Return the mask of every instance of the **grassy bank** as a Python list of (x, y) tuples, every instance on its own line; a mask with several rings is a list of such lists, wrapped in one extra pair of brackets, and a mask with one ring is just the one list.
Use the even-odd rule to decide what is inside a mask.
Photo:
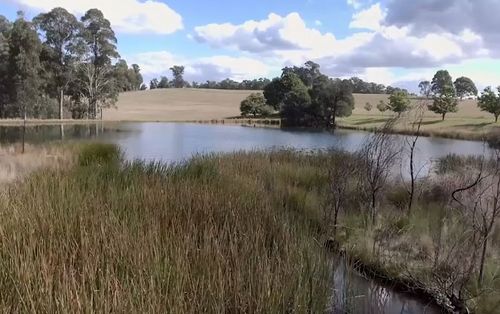
[[(487, 118), (479, 117), (475, 118), (455, 117), (451, 117), (443, 121), (439, 118), (431, 116), (424, 116), (420, 132), (422, 136), (470, 140), (482, 140), (490, 133), (500, 131), (500, 124), (495, 123), (491, 118)], [(339, 127), (346, 129), (368, 131), (374, 131), (382, 126), (392, 117), (390, 114), (380, 115), (375, 115), (357, 114), (350, 117), (339, 119)], [(413, 135), (416, 132), (415, 121), (411, 121), (403, 116), (397, 124), (393, 128), (392, 132), (399, 134)]]
[[(372, 224), (367, 208), (362, 173), (358, 171), (343, 177), (337, 176), (350, 164), (358, 165), (359, 159), (348, 153), (322, 153), (306, 154), (290, 151), (238, 153), (197, 157), (185, 163), (169, 166), (158, 163), (122, 163), (119, 151), (113, 146), (93, 144), (78, 148), (79, 154), (64, 167), (40, 170), (7, 188), (0, 198), (0, 292), (0, 311), (5, 312), (162, 312), (166, 309), (173, 313), (228, 312), (283, 313), (325, 312), (330, 307), (332, 260), (323, 246), (333, 238), (353, 260), (357, 260), (395, 281), (409, 282), (449, 303), (448, 285), (455, 282), (461, 265), (470, 259), (470, 239), (461, 236), (470, 232), (468, 221), (450, 202), (450, 189), (457, 184), (456, 168), (469, 163), (450, 159), (440, 175), (418, 183), (418, 193), (411, 214), (406, 211), (407, 193), (401, 182), (391, 181), (381, 190), (377, 222)], [(479, 313), (493, 313), (500, 303), (499, 257), (500, 231), (497, 226), (489, 241), (483, 285), (477, 287), (477, 267), (464, 279), (463, 295), (469, 307)], [(342, 207), (336, 227), (332, 223), (332, 207), (339, 198), (333, 191), (342, 184)]]
[[(241, 312), (254, 313), (303, 312), (322, 312), (327, 306), (330, 265), (320, 244), (313, 239), (317, 227), (299, 211), (299, 201), (290, 194), (290, 204), (282, 204), (282, 197), (291, 192), (286, 180), (292, 170), (288, 161), (293, 157), (285, 153), (272, 157), (285, 163), (271, 162), (265, 153), (257, 156), (238, 154), (225, 157), (197, 158), (187, 164), (170, 167), (159, 164), (121, 164), (114, 146), (93, 145), (85, 147), (73, 165), (64, 169), (48, 169), (37, 172), (24, 181), (8, 187), (8, 192), (0, 199), (1, 231), (0, 254), (0, 311), (5, 312), (162, 312), (166, 309), (173, 313), (206, 313)], [(294, 167), (303, 163), (311, 185), (315, 182), (316, 169), (310, 169), (306, 160), (293, 159)], [(276, 184), (280, 194), (269, 191), (268, 187)], [(280, 177), (267, 176), (276, 172), (282, 173)]]

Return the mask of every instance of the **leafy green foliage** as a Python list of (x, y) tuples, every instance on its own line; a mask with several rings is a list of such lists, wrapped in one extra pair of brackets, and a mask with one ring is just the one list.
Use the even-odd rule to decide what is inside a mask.
[(354, 99), (352, 93), (352, 86), (349, 80), (331, 79), (324, 75), (320, 75), (314, 80), (312, 89), (309, 91), (312, 99), (311, 114), (315, 120), (315, 124), (329, 128), (334, 128), (335, 126), (336, 117), (341, 117), (350, 116), (354, 107)]
[(172, 71), (173, 79), (173, 87), (177, 88), (181, 88), (185, 87), (185, 82), (183, 78), (184, 70), (185, 70), (184, 66), (181, 66), (175, 65), (169, 69)]
[(25, 118), (39, 98), (39, 88), (41, 84), (40, 74), (41, 66), (39, 57), (41, 52), (42, 46), (33, 24), (25, 20), (21, 13), (13, 24), (10, 36), (10, 45), (9, 49), (10, 53), (9, 68), (8, 72), (11, 80), (10, 93), (10, 102), (16, 105), (17, 110), (12, 112), (15, 115), (23, 115)]
[(389, 98), (389, 101), (388, 108), (399, 115), (404, 112), (409, 110), (411, 102), (410, 101), (408, 94), (404, 92), (396, 92), (392, 94), (391, 94)]
[(444, 70), (439, 70), (435, 75), (431, 83), (431, 90), (434, 95), (434, 100), (432, 104), (428, 106), (428, 109), (433, 112), (442, 115), (442, 120), (444, 120), (447, 113), (456, 112), (458, 111), (458, 101), (456, 97), (456, 93), (454, 85), (451, 77), (448, 71)]
[(260, 93), (252, 93), (245, 99), (241, 102), (240, 109), (242, 116), (251, 116), (255, 117), (259, 116), (264, 117), (268, 116), (273, 113), (273, 108), (267, 105), (264, 96)]
[[(500, 97), (490, 88), (492, 87), (486, 87), (479, 98), (478, 99), (478, 107), (483, 111), (493, 114), (495, 118), (495, 122), (497, 122), (500, 115)], [(500, 92), (500, 88), (498, 88), (499, 93)]]
[(455, 80), (454, 85), (456, 92), (457, 96), (461, 99), (468, 96), (475, 96), (479, 93), (474, 83), (470, 78), (466, 77), (460, 77)]
[(309, 94), (308, 89), (298, 75), (294, 73), (284, 73), (281, 79), (285, 93), (284, 96), (280, 114), (288, 125), (300, 125), (307, 121), (311, 104), (311, 98)]

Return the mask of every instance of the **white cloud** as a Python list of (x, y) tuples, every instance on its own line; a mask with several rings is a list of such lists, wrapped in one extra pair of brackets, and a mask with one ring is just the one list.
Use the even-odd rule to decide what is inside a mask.
[(319, 20), (315, 20), (314, 23), (316, 26), (322, 26), (322, 22)]
[(224, 47), (229, 47), (243, 51), (257, 53), (261, 53), (269, 51), (290, 50), (317, 49), (331, 49), (334, 45), (336, 40), (334, 35), (330, 33), (323, 34), (319, 31), (313, 28), (308, 28), (306, 24), (299, 14), (295, 12), (283, 17), (279, 15), (272, 13), (266, 19), (258, 21), (250, 20), (239, 25), (235, 25), (230, 23), (218, 24), (210, 24), (203, 26), (199, 26), (195, 28), (195, 37), (199, 42), (203, 42), (217, 48)]
[(359, 9), (362, 5), (361, 0), (347, 0), (347, 4), (351, 6), (355, 9)]
[(183, 28), (182, 17), (166, 4), (157, 0), (148, 0), (144, 1), (134, 0), (122, 0), (118, 1), (112, 0), (13, 0), (19, 4), (37, 10), (48, 11), (55, 7), (63, 7), (72, 13), (80, 15), (85, 13), (88, 9), (97, 8), (101, 10), (117, 31), (136, 34), (143, 33), (170, 34), (175, 32)]
[(375, 31), (380, 30), (381, 26), (381, 22), (385, 19), (385, 13), (382, 9), (380, 3), (376, 3), (369, 8), (361, 11), (354, 14), (351, 22), (349, 26), (351, 28), (366, 29)]

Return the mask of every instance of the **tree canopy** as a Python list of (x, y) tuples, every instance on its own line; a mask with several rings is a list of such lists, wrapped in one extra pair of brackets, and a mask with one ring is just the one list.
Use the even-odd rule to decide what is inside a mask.
[(242, 116), (251, 116), (255, 117), (259, 116), (264, 117), (268, 116), (273, 113), (273, 108), (266, 104), (266, 100), (262, 94), (263, 93), (252, 93), (245, 99), (241, 102), (240, 109)]
[[(478, 107), (483, 111), (493, 114), (495, 118), (495, 122), (498, 122), (498, 118), (500, 115), (500, 96), (495, 93), (492, 89), (491, 87), (486, 87), (482, 93), (478, 98)], [(500, 87), (496, 88), (500, 94)]]
[(398, 114), (398, 117), (402, 113), (409, 110), (410, 106), (411, 103), (407, 92), (398, 91), (390, 95), (389, 98), (388, 109)]
[(460, 77), (455, 80), (454, 85), (456, 92), (457, 96), (461, 99), (465, 97), (472, 96), (477, 96), (478, 92), (478, 91), (474, 83), (470, 78), (466, 77)]
[(33, 118), (64, 118), (65, 113), (69, 112), (73, 118), (97, 118), (97, 114), (105, 107), (114, 106), (119, 92), (140, 89), (143, 81), (139, 65), (133, 64), (130, 68), (124, 60), (118, 60), (119, 54), (116, 47), (117, 41), (110, 23), (98, 9), (92, 9), (86, 12), (80, 20), (63, 8), (55, 8), (48, 12), (37, 15), (32, 22), (26, 20), (21, 12), (13, 23), (0, 15), (0, 118), (19, 118), (25, 116)]
[(428, 109), (433, 112), (442, 116), (442, 120), (444, 120), (447, 113), (458, 112), (458, 100), (457, 100), (455, 87), (453, 83), (452, 78), (448, 71), (444, 70), (439, 70), (435, 75), (432, 80), (431, 85), (431, 90), (433, 94), (433, 103), (427, 107)]

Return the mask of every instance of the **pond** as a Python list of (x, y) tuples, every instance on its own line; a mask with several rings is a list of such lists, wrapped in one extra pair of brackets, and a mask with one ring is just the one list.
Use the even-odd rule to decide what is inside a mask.
[[(128, 159), (142, 159), (152, 161), (177, 162), (187, 159), (196, 154), (219, 152), (230, 152), (240, 150), (248, 150), (282, 148), (292, 148), (301, 150), (336, 149), (354, 151), (360, 148), (369, 133), (356, 131), (338, 130), (333, 134), (328, 132), (285, 129), (258, 128), (229, 125), (209, 125), (185, 123), (114, 123), (108, 124), (49, 126), (27, 127), (26, 142), (37, 143), (56, 140), (94, 139), (119, 144)], [(335, 313), (439, 313), (438, 310), (406, 295), (395, 292), (357, 274), (341, 262), (337, 264), (333, 282)], [(416, 157), (417, 168), (423, 168), (424, 172), (429, 170), (433, 161), (448, 154), (467, 155), (490, 154), (490, 149), (481, 142), (423, 137), (418, 140)], [(0, 143), (15, 143), (22, 139), (22, 127), (0, 127)], [(410, 137), (394, 134), (394, 140), (402, 142)], [(407, 163), (407, 158), (402, 157), (402, 164)], [(398, 166), (400, 171), (405, 166)]]
[[(216, 152), (230, 152), (240, 150), (270, 149), (277, 148), (292, 148), (302, 150), (313, 150), (334, 148), (350, 151), (355, 151), (361, 146), (368, 133), (359, 131), (343, 130), (337, 130), (333, 133), (322, 131), (314, 131), (299, 129), (285, 129), (259, 128), (229, 125), (213, 125), (186, 123), (107, 123), (91, 125), (67, 125), (33, 126), (27, 127), (26, 136), (26, 142), (37, 143), (46, 141), (97, 138), (104, 141), (119, 144), (129, 159), (139, 159), (172, 162), (182, 161), (196, 154), (200, 154)], [(423, 166), (447, 154), (468, 155), (490, 154), (490, 149), (481, 142), (438, 138), (429, 138), (421, 137), (418, 142), (416, 155), (417, 163)], [(0, 127), (0, 143), (10, 143), (19, 142), (22, 138), (22, 127)], [(395, 141), (403, 141), (409, 136), (399, 135), (393, 135)]]

